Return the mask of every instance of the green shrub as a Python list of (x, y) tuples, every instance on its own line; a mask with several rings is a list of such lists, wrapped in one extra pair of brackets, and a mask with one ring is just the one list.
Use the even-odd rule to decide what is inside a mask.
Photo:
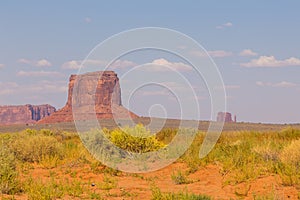
[(278, 131), (278, 136), (280, 139), (287, 140), (291, 140), (300, 139), (300, 130), (292, 128), (293, 127), (289, 127), (282, 129), (279, 133)]
[(176, 135), (178, 131), (179, 130), (169, 128), (165, 128), (161, 130), (156, 134), (156, 138), (160, 141), (161, 141), (165, 144), (169, 144), (173, 139)]
[(15, 139), (13, 140), (11, 144), (11, 148), (17, 158), (22, 161), (27, 162), (40, 162), (45, 158), (50, 159), (48, 158), (55, 157), (62, 158), (63, 156), (62, 148), (62, 144), (57, 141), (57, 139), (52, 136), (46, 136), (42, 134), (26, 134), (23, 133), (16, 135)]
[(63, 185), (58, 184), (53, 181), (50, 181), (46, 183), (41, 181), (42, 180), (34, 180), (31, 178), (24, 182), (24, 188), (29, 200), (53, 200), (59, 198), (61, 198), (64, 194), (64, 188), (61, 186)]
[(24, 189), (27, 195), (29, 200), (45, 200), (66, 199), (63, 197), (67, 196), (76, 197), (80, 197), (86, 190), (85, 186), (84, 188), (85, 183), (79, 181), (73, 180), (72, 181), (68, 180), (62, 180), (58, 181), (54, 179), (52, 179), (45, 181), (38, 179), (28, 178), (28, 179), (24, 181), (23, 186), (24, 184)]
[(182, 173), (181, 171), (177, 171), (177, 173), (173, 173), (171, 176), (172, 180), (176, 185), (187, 184), (188, 184), (192, 182), (188, 180), (187, 176)]
[(161, 142), (156, 139), (155, 135), (152, 135), (150, 131), (146, 129), (143, 125), (136, 125), (135, 127), (131, 128), (127, 127), (122, 130), (118, 129), (111, 131), (109, 137), (110, 141), (120, 148), (131, 152), (138, 153), (144, 153), (158, 150), (164, 147), (164, 143)]
[(13, 194), (19, 191), (20, 191), (19, 183), (18, 179), (18, 175), (16, 171), (16, 163), (14, 155), (8, 148), (4, 143), (4, 141), (0, 141), (0, 193), (7, 194)]
[(37, 130), (33, 129), (25, 129), (24, 134), (31, 135), (35, 135), (39, 132)]
[(292, 141), (291, 144), (285, 147), (280, 155), (280, 160), (285, 164), (291, 165), (295, 166), (300, 169), (300, 140), (295, 140), (297, 141)]
[(39, 133), (46, 136), (54, 136), (55, 134), (52, 130), (46, 129), (43, 129), (39, 130)]
[(272, 146), (271, 142), (269, 140), (268, 142), (261, 144), (258, 145), (252, 148), (253, 152), (257, 153), (259, 155), (263, 158), (264, 161), (277, 161), (278, 159), (279, 154)]
[(113, 178), (109, 176), (105, 175), (103, 181), (99, 186), (100, 189), (105, 190), (109, 190), (117, 187), (117, 183), (116, 179)]

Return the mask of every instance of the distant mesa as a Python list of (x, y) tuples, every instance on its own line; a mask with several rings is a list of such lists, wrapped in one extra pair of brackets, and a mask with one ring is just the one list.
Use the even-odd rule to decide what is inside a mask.
[(28, 104), (26, 105), (6, 106), (0, 106), (0, 123), (1, 125), (20, 124), (25, 124), (34, 123), (48, 116), (49, 116), (56, 111), (55, 107), (52, 106), (47, 104), (45, 105), (32, 105)]
[(234, 119), (232, 119), (232, 114), (228, 112), (219, 112), (217, 116), (217, 122), (236, 122), (236, 115), (234, 115)]
[[(80, 113), (79, 114), (76, 120), (85, 120), (94, 119), (96, 114), (96, 119), (108, 119), (117, 118), (121, 119), (132, 118), (137, 118), (139, 117), (122, 106), (121, 99), (121, 91), (120, 87), (119, 80), (116, 73), (112, 71), (99, 71), (97, 72), (92, 72), (80, 75), (71, 75), (69, 80), (68, 99), (66, 104), (63, 108), (52, 114), (52, 115), (42, 119), (38, 123), (44, 124), (48, 124), (64, 122), (69, 122), (73, 121), (73, 108), (76, 107), (76, 113)], [(74, 89), (77, 91), (73, 91), (75, 86), (78, 86)]]

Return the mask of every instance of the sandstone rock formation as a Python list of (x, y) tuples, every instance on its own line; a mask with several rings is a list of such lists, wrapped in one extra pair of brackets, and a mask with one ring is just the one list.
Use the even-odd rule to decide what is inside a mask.
[(98, 72), (93, 72), (80, 75), (71, 75), (69, 82), (68, 97), (66, 105), (61, 109), (54, 113), (50, 116), (43, 119), (38, 122), (41, 123), (50, 123), (69, 122), (73, 121), (73, 109), (76, 108), (76, 113), (80, 112), (79, 119), (77, 116), (77, 120), (86, 120), (93, 119), (96, 112), (96, 117), (99, 119), (124, 118), (132, 117), (134, 118), (139, 117), (125, 108), (121, 105), (121, 91), (118, 78), (116, 73), (112, 71), (100, 71)]
[(217, 116), (217, 122), (236, 122), (236, 116), (234, 116), (234, 120), (232, 120), (232, 114), (227, 112), (219, 112)]
[(0, 125), (19, 124), (34, 123), (39, 120), (50, 115), (56, 111), (56, 110), (53, 106), (49, 105), (32, 105), (26, 104), (28, 105), (16, 106), (0, 106)]

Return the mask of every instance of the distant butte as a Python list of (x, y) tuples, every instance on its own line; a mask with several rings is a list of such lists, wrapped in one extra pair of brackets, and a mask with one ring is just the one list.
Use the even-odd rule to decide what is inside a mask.
[(13, 105), (7, 106), (0, 106), (0, 125), (22, 124), (25, 124), (34, 123), (50, 115), (56, 111), (56, 109), (52, 106), (47, 104), (45, 105), (32, 105), (28, 104), (26, 105), (21, 105), (11, 106)]
[(233, 120), (232, 118), (232, 114), (228, 112), (219, 112), (217, 116), (217, 122), (236, 122), (236, 117), (235, 115)]
[[(116, 73), (112, 71), (99, 71), (97, 72), (92, 72), (80, 75), (71, 75), (69, 80), (68, 99), (66, 105), (61, 109), (51, 115), (40, 120), (38, 123), (43, 124), (48, 124), (64, 122), (69, 122), (73, 121), (72, 104), (74, 102), (76, 107), (80, 112), (78, 120), (85, 120), (92, 119), (96, 116), (98, 119), (127, 118), (137, 118), (139, 117), (122, 106), (121, 99), (121, 91), (120, 87), (119, 80)], [(79, 86), (75, 88), (76, 90), (74, 92), (74, 86), (77, 85)], [(79, 93), (79, 96), (75, 95)]]

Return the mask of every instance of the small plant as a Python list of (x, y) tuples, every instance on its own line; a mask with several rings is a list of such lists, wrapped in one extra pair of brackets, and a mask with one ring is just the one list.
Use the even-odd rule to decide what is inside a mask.
[(261, 156), (262, 156), (263, 160), (266, 161), (277, 161), (278, 159), (279, 153), (272, 148), (271, 142), (268, 142), (268, 143), (261, 145), (261, 144), (253, 148), (253, 151)]
[(72, 178), (76, 178), (77, 174), (77, 172), (76, 171), (72, 171), (70, 174), (70, 175)]
[(107, 174), (111, 175), (112, 176), (118, 176), (122, 174), (122, 172), (116, 169), (109, 167), (105, 166), (103, 170), (104, 173)]
[(293, 141), (292, 140), (291, 144), (284, 148), (281, 154), (280, 155), (280, 160), (285, 164), (292, 165), (300, 169), (300, 138), (299, 140)]
[(18, 175), (16, 171), (16, 165), (15, 158), (13, 154), (4, 143), (3, 141), (0, 141), (0, 194), (13, 194), (19, 192), (20, 190), (18, 178)]
[(47, 136), (54, 136), (54, 132), (48, 129), (42, 129), (38, 132), (41, 134)]
[(152, 188), (152, 200), (211, 200), (211, 198), (205, 195), (189, 194), (189, 193), (185, 191), (186, 192), (172, 193), (162, 193), (160, 189), (156, 187)]
[(100, 185), (100, 189), (105, 190), (109, 190), (117, 187), (117, 181), (111, 177), (110, 177), (106, 175), (105, 174), (103, 181), (104, 182)]
[(46, 183), (40, 180), (35, 180), (31, 178), (30, 178), (23, 183), (25, 191), (28, 196), (28, 199), (31, 200), (50, 200), (59, 198), (63, 197), (64, 193), (64, 189), (62, 185), (58, 184), (52, 180), (52, 181)]
[(16, 157), (17, 158), (22, 161), (27, 162), (42, 162), (44, 158), (48, 161), (52, 159), (52, 156), (54, 159), (54, 167), (56, 162), (55, 160), (64, 158), (63, 157), (62, 146), (62, 144), (57, 141), (53, 136), (46, 136), (41, 134), (35, 133), (31, 133), (30, 131), (30, 134), (18, 134), (14, 140), (11, 144), (11, 148)]
[(122, 129), (123, 130), (117, 129), (114, 130), (110, 133), (109, 138), (114, 144), (122, 149), (135, 153), (144, 153), (158, 150), (164, 147), (164, 143), (161, 142), (156, 139), (155, 135), (152, 135), (150, 131), (146, 129), (143, 125), (139, 124), (132, 128), (127, 127)]
[(100, 196), (100, 194), (93, 192), (91, 193), (90, 194), (90, 199), (95, 199), (100, 200), (104, 199)]
[(78, 181), (74, 181), (65, 183), (63, 184), (66, 184), (65, 189), (67, 194), (73, 197), (79, 197), (83, 194), (85, 190), (84, 185), (82, 182)]
[(177, 173), (173, 173), (171, 176), (172, 180), (176, 185), (187, 184), (191, 183), (190, 179), (189, 181), (188, 179), (181, 171), (177, 171)]

